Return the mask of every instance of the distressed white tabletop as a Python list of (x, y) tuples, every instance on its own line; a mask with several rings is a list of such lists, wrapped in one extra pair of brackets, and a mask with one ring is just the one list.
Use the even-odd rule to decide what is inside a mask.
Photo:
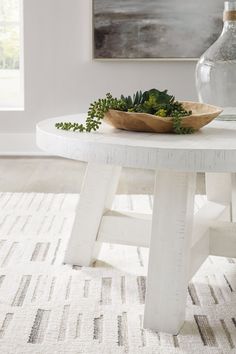
[(84, 133), (63, 131), (55, 128), (55, 123), (63, 121), (84, 122), (86, 114), (77, 114), (77, 115), (58, 117), (42, 121), (37, 124), (37, 146), (48, 153), (72, 159), (91, 162), (149, 169), (170, 169), (182, 171), (228, 172), (236, 172), (236, 122), (222, 121), (214, 121), (210, 124), (194, 134), (190, 135), (161, 134), (130, 132), (115, 129), (104, 123), (98, 131), (93, 133)]

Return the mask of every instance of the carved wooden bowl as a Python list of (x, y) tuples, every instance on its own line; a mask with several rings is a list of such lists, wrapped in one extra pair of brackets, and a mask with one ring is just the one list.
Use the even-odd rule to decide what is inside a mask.
[[(149, 114), (145, 113), (125, 112), (116, 110), (109, 110), (104, 117), (104, 121), (116, 128), (131, 131), (145, 132), (164, 133), (168, 133), (173, 132), (173, 128), (172, 117), (162, 117)], [(184, 101), (180, 103), (182, 103), (184, 108), (188, 111), (192, 110), (192, 115), (188, 116), (182, 118), (182, 127), (192, 127), (196, 131), (209, 123), (221, 113), (222, 109), (219, 107), (196, 102)]]

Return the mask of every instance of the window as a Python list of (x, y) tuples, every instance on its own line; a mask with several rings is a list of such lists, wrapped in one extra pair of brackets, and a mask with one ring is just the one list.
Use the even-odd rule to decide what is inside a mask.
[(22, 48), (21, 44), (22, 30), (22, 17), (21, 0), (0, 0), (0, 110), (23, 109), (23, 86), (22, 63)]

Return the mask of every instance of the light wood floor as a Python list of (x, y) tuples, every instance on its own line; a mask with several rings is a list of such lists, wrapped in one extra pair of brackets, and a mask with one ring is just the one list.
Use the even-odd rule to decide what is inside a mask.
[[(68, 193), (79, 193), (86, 168), (86, 163), (55, 157), (0, 157), (0, 192), (35, 192)], [(118, 191), (121, 194), (151, 194), (153, 191), (154, 179), (154, 175), (153, 171), (146, 171), (135, 169), (123, 169)], [(205, 190), (204, 175), (199, 173), (198, 178), (197, 194), (204, 194)]]

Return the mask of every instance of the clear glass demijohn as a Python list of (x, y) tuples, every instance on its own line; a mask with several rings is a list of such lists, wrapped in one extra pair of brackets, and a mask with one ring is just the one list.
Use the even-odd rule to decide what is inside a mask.
[(236, 1), (225, 2), (224, 15), (224, 23), (223, 30), (220, 36), (216, 41), (201, 57), (198, 62), (196, 69), (196, 85), (200, 102), (216, 105), (225, 108), (232, 107), (236, 107)]

